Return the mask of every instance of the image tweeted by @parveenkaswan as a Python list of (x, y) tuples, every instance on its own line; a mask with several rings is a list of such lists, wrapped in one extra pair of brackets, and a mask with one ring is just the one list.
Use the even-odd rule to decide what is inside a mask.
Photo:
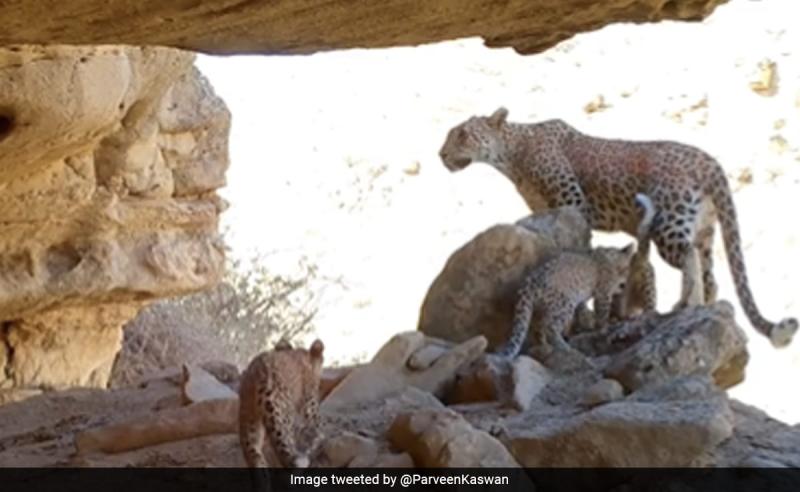
[(115, 492), (344, 491), (356, 490), (598, 492), (800, 490), (800, 396), (790, 382), (800, 371), (800, 261), (800, 17), (799, 0), (37, 0), (0, 1), (0, 480), (2, 492), (110, 490)]

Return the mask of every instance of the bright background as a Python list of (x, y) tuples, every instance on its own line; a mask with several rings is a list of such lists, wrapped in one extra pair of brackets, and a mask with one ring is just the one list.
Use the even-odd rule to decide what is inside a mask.
[[(510, 50), (487, 49), (477, 38), (411, 48), (338, 52), (297, 57), (200, 57), (197, 63), (232, 110), (231, 167), (223, 194), (233, 206), (223, 215), (233, 255), (244, 257), (258, 251), (268, 254), (269, 267), (290, 274), (302, 257), (318, 265), (321, 273), (341, 282), (318, 284), (321, 305), (316, 334), (324, 338), (330, 358), (345, 361), (368, 358), (395, 332), (415, 329), (420, 305), (428, 287), (451, 252), (485, 228), (499, 222), (512, 222), (528, 212), (511, 184), (487, 166), (475, 166), (454, 176), (446, 171), (436, 156), (448, 129), (472, 114), (487, 114), (502, 104), (510, 109), (510, 119), (523, 122), (559, 117), (588, 133), (617, 138), (678, 140), (700, 146), (721, 160), (735, 188), (751, 284), (761, 311), (770, 319), (800, 315), (797, 211), (800, 204), (800, 3), (796, 0), (731, 0), (703, 23), (663, 23), (652, 25), (616, 25), (578, 36), (538, 56), (520, 56)], [(746, 382), (732, 391), (733, 396), (759, 406), (790, 423), (800, 422), (796, 377), (800, 374), (800, 340), (787, 350), (775, 351), (747, 323), (736, 300), (718, 235), (715, 267), (722, 297), (734, 301), (740, 321), (750, 339), (751, 360)], [(678, 274), (659, 264), (660, 309), (666, 310), (678, 299)], [(761, 78), (765, 61), (776, 64), (776, 91), (771, 95), (757, 94), (750, 86)], [(620, 237), (597, 236), (596, 242), (619, 244)]]

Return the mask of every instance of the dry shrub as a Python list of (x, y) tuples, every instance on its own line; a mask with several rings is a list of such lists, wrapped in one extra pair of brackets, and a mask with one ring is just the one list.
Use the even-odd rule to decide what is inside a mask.
[(300, 260), (296, 275), (286, 276), (273, 274), (264, 266), (263, 255), (257, 255), (247, 261), (230, 261), (223, 280), (213, 288), (195, 294), (159, 301), (142, 310), (139, 315), (126, 326), (122, 350), (118, 356), (112, 373), (110, 385), (115, 388), (133, 384), (144, 376), (185, 363), (195, 364), (216, 360), (232, 362), (242, 369), (253, 356), (271, 346), (280, 339), (292, 340), (312, 330), (314, 317), (317, 312), (317, 296), (312, 286), (319, 279), (317, 268), (304, 259)]

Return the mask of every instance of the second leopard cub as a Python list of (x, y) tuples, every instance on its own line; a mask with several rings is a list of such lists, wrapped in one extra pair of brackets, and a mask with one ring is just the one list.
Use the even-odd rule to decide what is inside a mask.
[(538, 354), (558, 351), (562, 353), (575, 353), (563, 337), (573, 319), (577, 308), (593, 298), (595, 311), (595, 329), (605, 329), (609, 321), (612, 297), (621, 291), (627, 278), (632, 258), (636, 250), (631, 244), (623, 248), (598, 247), (586, 252), (564, 251), (543, 262), (529, 273), (519, 291), (509, 340), (497, 353), (504, 358), (514, 358), (519, 354), (527, 337), (534, 310), (538, 310), (539, 318), (532, 338), (533, 348)]
[(240, 396), (239, 435), (244, 458), (249, 467), (308, 467), (311, 456), (322, 438), (319, 419), (319, 386), (324, 346), (320, 340), (315, 340), (308, 350), (293, 347), (285, 342), (279, 342), (272, 351), (262, 353), (255, 357), (242, 376), (239, 392)]
[(659, 221), (655, 207), (650, 197), (644, 194), (637, 194), (635, 198), (635, 205), (640, 211), (640, 221), (637, 231), (637, 248), (631, 262), (628, 280), (623, 291), (613, 297), (612, 304), (612, 320), (621, 321), (641, 314), (655, 311), (657, 303), (657, 292), (655, 282), (655, 271), (649, 260), (650, 241), (652, 240), (652, 230), (658, 225)]

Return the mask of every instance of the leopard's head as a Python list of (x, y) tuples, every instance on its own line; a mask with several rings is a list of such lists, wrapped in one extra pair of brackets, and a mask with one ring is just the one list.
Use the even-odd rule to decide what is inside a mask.
[(496, 163), (504, 151), (503, 130), (507, 123), (508, 110), (502, 107), (489, 116), (474, 116), (454, 127), (449, 131), (446, 140), (439, 153), (443, 163), (447, 169), (453, 172), (463, 169), (473, 162), (484, 162), (492, 164)]
[(611, 281), (615, 284), (614, 290), (619, 291), (623, 289), (629, 273), (632, 260), (637, 250), (635, 243), (631, 243), (622, 248), (600, 247), (594, 249), (593, 254), (602, 261), (604, 268), (603, 275), (607, 275)]

